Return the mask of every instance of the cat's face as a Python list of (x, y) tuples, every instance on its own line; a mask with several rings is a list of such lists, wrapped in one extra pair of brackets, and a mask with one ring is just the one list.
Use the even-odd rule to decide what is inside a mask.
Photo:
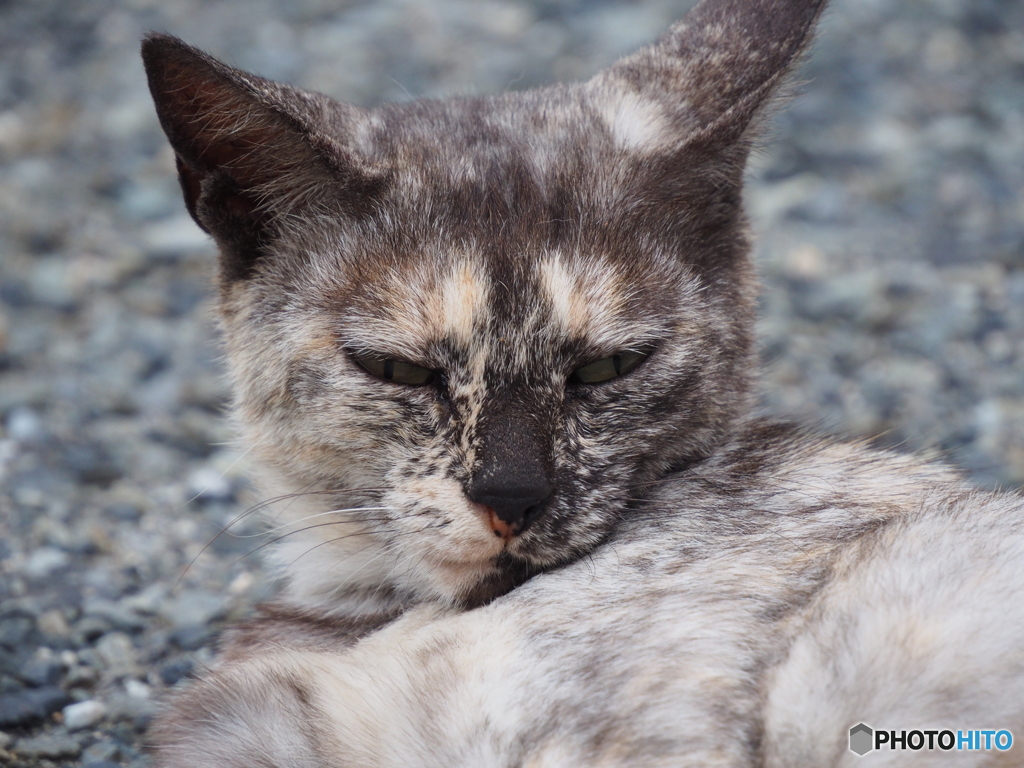
[[(476, 101), (460, 108), (488, 115), (498, 124), (486, 148), (473, 150), (467, 135), (436, 136), (412, 165), (391, 153), (386, 142), (407, 130), (403, 111), (392, 109), (365, 143), (364, 154), (392, 172), (372, 214), (324, 218), (278, 242), (276, 258), (259, 262), (252, 278), (226, 287), (226, 322), (241, 414), (260, 455), (289, 477), (293, 488), (339, 489), (325, 508), (362, 506), (344, 517), (362, 522), (398, 562), (409, 564), (408, 586), (430, 584), (436, 592), (455, 599), (479, 591), (481, 580), (507, 588), (506, 581), (577, 557), (605, 537), (630, 500), (644, 494), (644, 484), (710, 451), (744, 397), (750, 296), (736, 290), (737, 269), (719, 270), (730, 282), (717, 287), (700, 268), (698, 256), (714, 248), (721, 262), (743, 263), (736, 206), (709, 228), (705, 190), (688, 201), (680, 189), (672, 209), (661, 211), (648, 186), (623, 181), (642, 172), (642, 161), (620, 150), (596, 127), (585, 145), (539, 128), (523, 136), (522, 120), (498, 103)], [(338, 537), (339, 526), (323, 525), (289, 547), (289, 556), (302, 557), (301, 547)], [(349, 551), (352, 541), (326, 543), (316, 557)], [(492, 525), (491, 509), (503, 512), (511, 531)], [(537, 161), (538, 150), (551, 157), (548, 166)]]
[[(416, 103), (363, 111), (237, 73), (168, 38), (152, 39), (144, 53), (161, 118), (177, 151), (186, 203), (198, 222), (216, 236), (222, 250), (222, 310), (241, 421), (275, 491), (296, 494), (274, 510), (285, 529), (276, 551), (299, 597), (324, 603), (341, 594), (357, 600), (392, 594), (474, 604), (503, 593), (534, 573), (580, 557), (605, 538), (652, 481), (713, 451), (746, 401), (753, 293), (740, 200), (741, 175), (748, 144), (744, 131), (760, 100), (722, 122), (752, 87), (764, 96), (803, 40), (803, 31), (770, 68), (744, 44), (734, 54), (765, 67), (760, 81), (692, 86), (693, 72), (669, 72), (692, 87), (681, 106), (635, 82), (637, 67), (658, 70), (674, 63), (665, 50), (650, 48), (585, 84), (488, 99)], [(707, 62), (703, 74), (726, 68), (702, 46), (725, 43), (690, 40)], [(812, 24), (817, 7), (805, 9), (801, 24)], [(735, 99), (721, 95), (729, 87), (743, 89)]]

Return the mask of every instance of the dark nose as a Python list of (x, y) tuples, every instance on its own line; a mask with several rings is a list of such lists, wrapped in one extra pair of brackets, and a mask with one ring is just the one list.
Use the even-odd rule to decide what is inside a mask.
[(496, 482), (482, 484), (472, 483), (468, 495), (474, 501), (492, 508), (499, 519), (508, 525), (515, 534), (522, 533), (539, 514), (543, 503), (552, 495), (552, 489), (543, 478), (535, 478), (530, 484), (501, 483), (502, 478), (495, 478)]
[(490, 412), (479, 434), (479, 463), (466, 489), (469, 499), (493, 509), (498, 519), (508, 526), (512, 535), (522, 533), (539, 515), (545, 502), (553, 493), (549, 469), (550, 437), (538, 420), (529, 418), (517, 409), (507, 407)]

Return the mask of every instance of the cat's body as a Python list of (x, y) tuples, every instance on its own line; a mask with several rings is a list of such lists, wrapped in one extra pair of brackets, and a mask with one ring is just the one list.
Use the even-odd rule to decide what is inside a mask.
[[(225, 663), (177, 700), (156, 735), (165, 765), (184, 766), (806, 766), (856, 765), (859, 758), (848, 750), (848, 728), (861, 721), (887, 730), (1005, 728), (1018, 735), (1024, 727), (1024, 601), (1019, 600), (1024, 537), (1020, 498), (969, 491), (947, 471), (905, 457), (810, 439), (776, 425), (755, 423), (717, 457), (662, 484), (609, 541), (583, 560), (532, 580), (486, 607), (463, 613), (427, 606), (418, 607), (353, 645), (361, 630), (350, 622), (298, 614), (258, 618), (228, 637)], [(882, 751), (870, 756), (874, 765), (1020, 765), (1017, 746), (1006, 752)]]
[[(523, 765), (833, 765), (848, 759), (847, 730), (859, 720), (886, 729), (1024, 728), (1024, 517), (1021, 498), (972, 492), (947, 471), (904, 457), (814, 439), (748, 417), (754, 287), (741, 200), (743, 167), (756, 127), (822, 9), (815, 0), (707, 0), (658, 42), (584, 83), (477, 100), (422, 102), (363, 111), (231, 70), (170, 38), (150, 38), (143, 50), (159, 115), (176, 151), (187, 207), (220, 244), (222, 313), (242, 424), (264, 466), (263, 485), (284, 500), (272, 510), (276, 560), (290, 583), (280, 605), (229, 636), (220, 667), (177, 698), (153, 731), (160, 766)], [(947, 752), (876, 752), (879, 759), (942, 761)], [(965, 765), (1015, 757), (1017, 748), (966, 753)]]

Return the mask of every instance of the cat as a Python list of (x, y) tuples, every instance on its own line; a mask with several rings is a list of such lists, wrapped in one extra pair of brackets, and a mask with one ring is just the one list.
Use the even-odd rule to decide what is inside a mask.
[[(430, 600), (465, 606), (481, 604), (543, 570), (577, 559), (605, 539), (639, 488), (713, 453), (749, 402), (755, 288), (739, 197), (749, 128), (800, 47), (818, 6), (808, 4), (802, 23), (777, 33), (778, 52), (725, 37), (720, 43), (681, 33), (580, 85), (478, 99), (423, 101), (364, 111), (237, 72), (167, 38), (152, 37), (143, 50), (158, 114), (175, 151), (187, 208), (220, 246), (220, 309), (244, 439), (260, 460), (267, 493), (290, 497), (275, 509), (282, 538), (272, 555), (290, 580), (289, 600), (313, 608), (384, 609)], [(603, 366), (611, 366), (608, 381), (582, 381)], [(673, 40), (692, 49), (691, 55), (668, 55)]]
[[(660, 40), (582, 83), (476, 99), (429, 100), (362, 110), (232, 69), (169, 36), (151, 35), (142, 48), (158, 116), (174, 149), (186, 207), (218, 243), (220, 306), (240, 425), (261, 463), (260, 482), (282, 500), (273, 513), (274, 560), (288, 581), (280, 600), (226, 635), (216, 668), (174, 697), (151, 731), (157, 766), (816, 766), (854, 764), (850, 728), (862, 723), (877, 728), (874, 764), (938, 764), (951, 758), (943, 748), (887, 750), (877, 736), (901, 731), (995, 729), (1019, 735), (1024, 719), (1024, 539), (1024, 499), (972, 490), (950, 470), (911, 457), (823, 439), (751, 415), (752, 330), (756, 290), (741, 192), (745, 161), (823, 9), (823, 0), (704, 0)], [(958, 764), (1024, 765), (1005, 738), (991, 748), (960, 751)]]

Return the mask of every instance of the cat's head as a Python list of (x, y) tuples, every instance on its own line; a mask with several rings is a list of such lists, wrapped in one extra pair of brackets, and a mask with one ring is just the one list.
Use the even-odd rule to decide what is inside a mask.
[(583, 83), (477, 99), (425, 101), (362, 110), (234, 70), (168, 36), (150, 36), (142, 50), (158, 114), (175, 150), (187, 209), (219, 244), (221, 306), (239, 416), (275, 490), (297, 495), (273, 509), (286, 526), (275, 557), (290, 569), (294, 596), (319, 603), (390, 595), (474, 604), (507, 590), (533, 573), (579, 557), (605, 538), (632, 502), (665, 473), (700, 460), (719, 446), (748, 402), (754, 291), (741, 198), (742, 175), (755, 123), (809, 35), (822, 0), (706, 0), (657, 42)]

